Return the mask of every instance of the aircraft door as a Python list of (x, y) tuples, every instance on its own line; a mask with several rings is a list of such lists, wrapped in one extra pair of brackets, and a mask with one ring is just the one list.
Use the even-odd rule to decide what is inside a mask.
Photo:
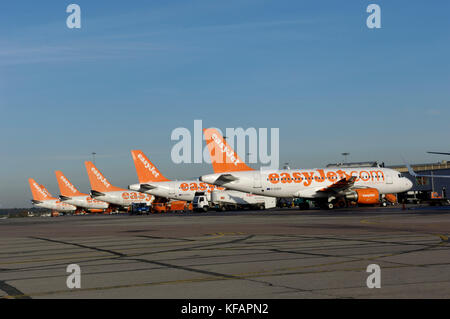
[(260, 188), (262, 187), (261, 180), (261, 173), (260, 171), (256, 171), (255, 173), (254, 171), (253, 180), (253, 187), (256, 188)]
[(386, 183), (388, 184), (392, 184), (393, 182), (392, 175), (388, 174), (387, 173), (386, 179)]
[(171, 183), (169, 186), (169, 194), (170, 196), (174, 196), (175, 194), (175, 183)]

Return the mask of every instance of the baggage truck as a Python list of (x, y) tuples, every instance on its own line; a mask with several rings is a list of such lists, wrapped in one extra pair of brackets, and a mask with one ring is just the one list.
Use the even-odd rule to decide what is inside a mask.
[(193, 204), (194, 211), (207, 211), (211, 209), (219, 210), (223, 211), (233, 209), (244, 209), (248, 208), (259, 209), (267, 209), (276, 207), (276, 197), (271, 197), (258, 195), (231, 190), (215, 190), (210, 193), (199, 193), (194, 197)]

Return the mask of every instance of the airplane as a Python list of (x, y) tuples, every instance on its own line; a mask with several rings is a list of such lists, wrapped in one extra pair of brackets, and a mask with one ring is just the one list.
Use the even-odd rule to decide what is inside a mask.
[(90, 182), (91, 186), (91, 190), (90, 194), (92, 198), (106, 202), (116, 206), (123, 207), (130, 207), (134, 203), (145, 203), (148, 205), (150, 205), (154, 198), (148, 194), (147, 195), (139, 192), (134, 192), (114, 186), (110, 183), (92, 162), (86, 160), (85, 164), (87, 172)]
[(225, 189), (220, 187), (195, 180), (190, 180), (172, 181), (163, 176), (159, 170), (155, 167), (144, 153), (140, 150), (132, 150), (131, 153), (135, 166), (139, 182), (138, 184), (133, 184), (128, 186), (128, 189), (154, 195), (160, 197), (177, 200), (192, 202), (197, 192), (206, 192), (206, 194), (210, 194), (215, 189)]
[(290, 198), (296, 197), (314, 200), (322, 207), (332, 209), (337, 205), (342, 205), (341, 199), (353, 200), (361, 204), (377, 204), (381, 198), (388, 194), (404, 192), (412, 188), (413, 184), (409, 179), (392, 169), (381, 167), (339, 168), (294, 169), (272, 170), (256, 170), (246, 165), (242, 159), (231, 148), (216, 129), (205, 129), (204, 132), (215, 173), (201, 176), (199, 180), (208, 183), (239, 191), (268, 196)]
[(34, 206), (48, 209), (61, 212), (72, 212), (77, 210), (76, 206), (61, 202), (60, 200), (52, 196), (48, 191), (43, 185), (39, 185), (32, 177), (28, 179), (33, 198), (32, 202)]
[(60, 196), (61, 201), (80, 207), (90, 210), (92, 212), (101, 212), (109, 208), (109, 204), (103, 201), (100, 201), (92, 198), (90, 195), (79, 192), (75, 187), (64, 175), (61, 171), (55, 171), (55, 173), (60, 191)]

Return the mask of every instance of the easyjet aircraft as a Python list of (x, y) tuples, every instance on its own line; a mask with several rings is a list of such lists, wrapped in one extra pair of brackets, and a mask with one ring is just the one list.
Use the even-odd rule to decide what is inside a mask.
[(345, 198), (366, 204), (374, 204), (379, 202), (381, 195), (407, 191), (413, 186), (411, 181), (395, 170), (379, 167), (343, 168), (299, 169), (271, 170), (255, 170), (245, 164), (238, 155), (234, 152), (216, 129), (205, 129), (204, 133), (211, 157), (213, 168), (215, 173), (201, 176), (200, 180), (204, 182), (222, 186), (230, 189), (262, 195), (287, 198), (298, 197), (316, 200), (322, 206), (332, 209), (339, 199)]
[(31, 190), (33, 199), (32, 202), (34, 206), (63, 212), (74, 211), (77, 209), (75, 206), (65, 203), (61, 202), (59, 199), (52, 197), (48, 191), (43, 185), (39, 185), (34, 179), (30, 178), (28, 179)]
[(102, 174), (92, 162), (86, 160), (85, 164), (87, 172), (90, 182), (91, 186), (91, 190), (90, 195), (94, 198), (99, 200), (104, 201), (117, 206), (128, 207), (133, 203), (145, 203), (148, 205), (150, 205), (154, 198), (148, 194), (147, 195), (139, 192), (135, 192), (127, 190), (111, 185), (104, 175)]
[(195, 180), (172, 181), (164, 177), (154, 165), (150, 161), (142, 151), (138, 150), (131, 150), (132, 155), (138, 176), (139, 184), (128, 185), (128, 189), (150, 194), (161, 197), (172, 199), (188, 201), (193, 201), (196, 193), (201, 192), (211, 193), (215, 189), (224, 189), (219, 187)]
[(91, 198), (90, 195), (79, 192), (71, 182), (65, 177), (61, 171), (55, 171), (56, 176), (58, 184), (60, 191), (60, 199), (65, 202), (76, 206), (85, 208), (91, 210), (92, 212), (97, 211), (105, 210), (109, 207), (108, 203)]

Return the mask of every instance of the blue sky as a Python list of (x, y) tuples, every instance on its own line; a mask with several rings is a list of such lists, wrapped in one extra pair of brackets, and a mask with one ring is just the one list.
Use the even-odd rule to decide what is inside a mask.
[[(372, 1), (132, 1), (17, 1), (0, 2), (0, 110), (2, 115), (0, 149), (0, 207), (29, 207), (31, 197), (26, 178), (33, 177), (57, 195), (57, 186), (53, 171), (60, 168), (84, 193), (90, 190), (83, 163), (95, 150), (98, 166), (112, 183), (122, 187), (137, 181), (129, 150), (142, 149), (166, 176), (173, 178), (195, 177), (210, 171), (210, 166), (202, 164), (173, 164), (170, 157), (172, 130), (177, 127), (193, 128), (193, 119), (202, 119), (204, 127), (280, 127), (280, 160), (294, 167), (315, 167), (342, 160), (341, 152), (350, 152), (349, 161), (377, 160), (396, 165), (403, 156), (414, 162), (434, 162), (447, 158), (424, 153), (428, 150), (450, 151), (448, 122), (450, 110), (450, 26), (448, 1)], [(66, 27), (66, 5), (76, 2), (82, 9), (82, 29), (73, 31)], [(375, 30), (366, 28), (366, 8), (371, 2), (381, 5), (382, 29)]]

